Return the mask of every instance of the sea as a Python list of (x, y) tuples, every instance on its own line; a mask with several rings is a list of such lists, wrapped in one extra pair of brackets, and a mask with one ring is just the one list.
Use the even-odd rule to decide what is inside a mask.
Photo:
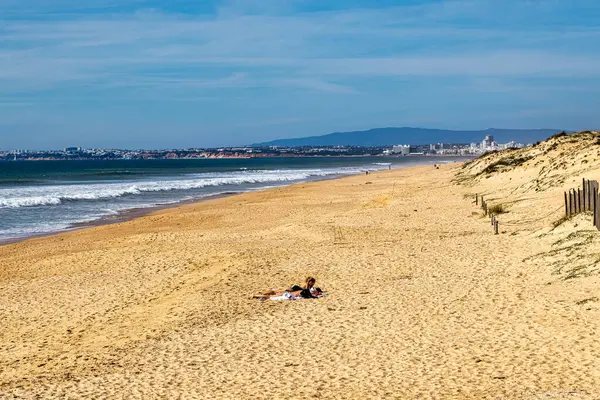
[(457, 157), (408, 156), (404, 157), (333, 157), (163, 160), (49, 161), (0, 161), (0, 242), (10, 241), (67, 230), (104, 222), (116, 221), (131, 212), (220, 196), (264, 189), (311, 181), (329, 179), (380, 170), (424, 164), (431, 164), (460, 161)]

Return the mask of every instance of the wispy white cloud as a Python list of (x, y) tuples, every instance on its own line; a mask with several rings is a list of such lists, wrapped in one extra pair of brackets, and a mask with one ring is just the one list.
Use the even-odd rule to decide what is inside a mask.
[[(557, 43), (568, 43), (573, 40), (596, 42), (600, 37), (600, 28), (581, 27), (562, 33), (543, 25), (488, 27), (468, 23), (448, 24), (458, 18), (489, 18), (498, 8), (495, 2), (480, 0), (459, 0), (417, 6), (304, 13), (287, 13), (295, 2), (265, 2), (259, 7), (249, 1), (228, 1), (218, 8), (221, 14), (186, 15), (149, 10), (130, 13), (89, 15), (77, 17), (41, 20), (7, 20), (0, 28), (0, 76), (9, 91), (44, 89), (66, 85), (104, 86), (111, 76), (128, 75), (133, 85), (165, 84), (165, 79), (138, 78), (163, 68), (220, 67), (245, 77), (227, 83), (207, 77), (198, 68), (192, 77), (183, 76), (174, 84), (200, 88), (287, 85), (327, 92), (350, 93), (354, 84), (330, 81), (356, 77), (384, 76), (477, 75), (483, 76), (540, 74), (553, 76), (578, 75), (598, 75), (599, 52), (577, 51), (566, 47), (556, 52)], [(543, 12), (546, 6), (540, 2), (505, 2), (519, 15)], [(108, 7), (144, 1), (96, 0), (88, 6)], [(17, 7), (17, 2), (3, 0), (0, 9)], [(278, 10), (273, 14), (260, 12)]]
[(359, 93), (357, 90), (350, 86), (338, 84), (323, 80), (312, 78), (279, 78), (270, 80), (269, 84), (272, 85), (284, 87), (300, 88), (329, 93), (346, 94), (355, 94)]

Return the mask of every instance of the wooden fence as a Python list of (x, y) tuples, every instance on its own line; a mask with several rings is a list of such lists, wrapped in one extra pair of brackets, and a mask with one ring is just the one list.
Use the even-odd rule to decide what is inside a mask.
[(476, 205), (480, 205), (483, 210), (485, 215), (490, 215), (491, 225), (495, 235), (499, 234), (499, 223), (497, 219), (495, 214), (490, 214), (488, 208), (487, 203), (483, 196), (479, 196), (477, 193), (475, 196), (475, 201)]
[(572, 189), (568, 192), (564, 192), (565, 212), (565, 217), (569, 218), (580, 213), (591, 211), (593, 212), (593, 225), (600, 231), (600, 210), (599, 185), (598, 181), (582, 179), (582, 188)]
[[(570, 218), (578, 214), (588, 212), (593, 212), (593, 225), (600, 231), (600, 189), (598, 181), (582, 179), (582, 188), (572, 189), (564, 193), (564, 201), (565, 217)], [(489, 210), (488, 205), (483, 195), (475, 194), (475, 204), (481, 207), (485, 215), (490, 217), (491, 221), (491, 225), (495, 234), (499, 234), (499, 223), (495, 214)]]

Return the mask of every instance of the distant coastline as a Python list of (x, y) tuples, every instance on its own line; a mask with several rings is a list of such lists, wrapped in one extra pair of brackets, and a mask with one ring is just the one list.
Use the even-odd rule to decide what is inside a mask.
[[(376, 157), (397, 158), (421, 156), (432, 157), (476, 157), (476, 155), (450, 154), (438, 154), (416, 153), (405, 155), (373, 154), (351, 155), (338, 154), (336, 155), (321, 155), (317, 154), (311, 155), (284, 155), (266, 156), (252, 157), (236, 156), (199, 158), (191, 157), (149, 158), (144, 158), (140, 160), (217, 160), (221, 159), (242, 160), (254, 159), (275, 158), (355, 158)], [(0, 159), (0, 162), (18, 162), (27, 161), (31, 162), (42, 161), (112, 161), (135, 160), (141, 159), (121, 158), (21, 158), (16, 160), (8, 159)]]
[(73, 160), (85, 161), (96, 160), (110, 160), (217, 159), (288, 158), (311, 157), (338, 157), (383, 156), (395, 153), (395, 147), (408, 147), (410, 151), (402, 151), (403, 156), (410, 152), (416, 155), (430, 155), (439, 154), (449, 156), (479, 155), (488, 150), (496, 150), (506, 148), (523, 148), (545, 139), (561, 131), (557, 129), (493, 129), (467, 131), (401, 127), (403, 128), (390, 127), (360, 131), (331, 133), (326, 135), (289, 139), (281, 139), (267, 142), (237, 146), (148, 149), (93, 148), (67, 147), (61, 150), (0, 150), (0, 161), (36, 161)]

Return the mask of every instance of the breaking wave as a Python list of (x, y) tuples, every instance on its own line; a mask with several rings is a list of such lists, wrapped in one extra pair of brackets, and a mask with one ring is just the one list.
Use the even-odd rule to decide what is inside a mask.
[(15, 208), (59, 205), (67, 202), (104, 200), (137, 195), (147, 192), (157, 192), (182, 191), (210, 187), (265, 184), (270, 186), (330, 176), (348, 175), (360, 173), (378, 168), (337, 168), (335, 169), (283, 170), (243, 171), (214, 174), (216, 173), (195, 174), (168, 180), (135, 181), (112, 183), (75, 184), (40, 186), (34, 186), (0, 189), (0, 208)]

